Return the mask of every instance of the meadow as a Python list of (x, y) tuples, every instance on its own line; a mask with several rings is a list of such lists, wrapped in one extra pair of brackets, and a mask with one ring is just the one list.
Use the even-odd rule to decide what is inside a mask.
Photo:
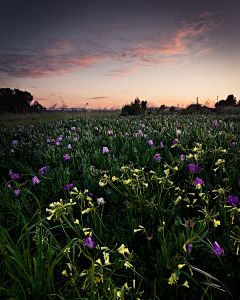
[(225, 111), (218, 113), (190, 113), (180, 112), (132, 116), (85, 114), (48, 116), (41, 119), (37, 116), (27, 117), (16, 116), (1, 118), (0, 131), (0, 263), (1, 267), (0, 284), (0, 298), (11, 300), (43, 300), (142, 299), (220, 299), (239, 299), (240, 265), (239, 251), (240, 243), (240, 171), (240, 112)]

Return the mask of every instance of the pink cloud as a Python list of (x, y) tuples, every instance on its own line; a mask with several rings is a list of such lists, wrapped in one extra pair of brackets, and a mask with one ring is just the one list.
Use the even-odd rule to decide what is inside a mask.
[(0, 49), (0, 72), (12, 77), (27, 78), (39, 78), (55, 76), (60, 76), (64, 74), (74, 75), (77, 71), (87, 69), (109, 60), (120, 61), (128, 65), (127, 67), (110, 70), (103, 75), (107, 76), (111, 76), (115, 78), (126, 77), (140, 68), (147, 67), (155, 68), (178, 67), (190, 62), (191, 58), (204, 54), (211, 53), (212, 45), (212, 41), (208, 39), (209, 32), (218, 26), (210, 17), (210, 12), (204, 12), (197, 16), (201, 19), (195, 22), (187, 21), (182, 21), (179, 28), (172, 32), (165, 31), (146, 35), (133, 40), (123, 36), (125, 28), (120, 26), (105, 25), (88, 29), (89, 37), (80, 39), (73, 41), (64, 39), (62, 40), (58, 39), (44, 40), (40, 45), (32, 44), (27, 48), (4, 48)]

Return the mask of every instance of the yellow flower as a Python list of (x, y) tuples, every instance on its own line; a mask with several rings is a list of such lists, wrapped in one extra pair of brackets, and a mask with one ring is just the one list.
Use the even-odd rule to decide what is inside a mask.
[(178, 170), (178, 169), (177, 165), (175, 168), (174, 166), (174, 170)]
[(91, 210), (91, 208), (87, 208), (87, 209), (82, 211), (82, 214), (89, 213)]
[(184, 264), (179, 264), (178, 267), (180, 269), (184, 267), (186, 265)]
[(215, 173), (217, 171), (219, 167), (216, 168), (212, 170), (214, 170)]
[(97, 259), (95, 263), (98, 263), (94, 265), (97, 266), (102, 265), (101, 259), (99, 257), (98, 261)]
[(171, 277), (170, 276), (168, 284), (173, 285), (171, 284), (175, 284), (175, 282), (173, 278)]
[(85, 189), (84, 193), (88, 193), (88, 189)]
[(219, 223), (221, 222), (214, 219), (214, 226), (216, 227), (222, 224)]
[(100, 181), (99, 184), (99, 185), (103, 187), (105, 184), (104, 183)]
[(62, 275), (67, 276), (68, 276), (66, 271), (65, 269), (62, 273)]
[(196, 189), (200, 189), (201, 188), (201, 184), (197, 184), (196, 187)]
[(74, 223), (77, 224), (79, 224), (79, 220), (77, 218)]
[(148, 183), (141, 183), (146, 187), (148, 187)]
[(164, 172), (166, 175), (167, 177), (169, 174), (169, 169), (165, 170)]
[(125, 252), (129, 254), (130, 256), (130, 253), (128, 249), (128, 248), (125, 247), (123, 243), (118, 249), (117, 249), (120, 254), (124, 254)]
[(105, 264), (110, 264), (109, 257), (109, 253), (107, 253), (104, 251), (103, 253)]
[(115, 181), (119, 179), (120, 178), (118, 178), (114, 176), (112, 177), (112, 181)]
[(188, 288), (189, 288), (188, 281), (185, 281), (183, 285), (184, 286)]
[(127, 261), (125, 261), (124, 265), (126, 268), (130, 268), (134, 266)]
[(131, 181), (131, 179), (127, 179), (129, 180), (124, 180), (124, 184), (129, 184)]
[(194, 152), (198, 151), (198, 148), (195, 147), (193, 150)]

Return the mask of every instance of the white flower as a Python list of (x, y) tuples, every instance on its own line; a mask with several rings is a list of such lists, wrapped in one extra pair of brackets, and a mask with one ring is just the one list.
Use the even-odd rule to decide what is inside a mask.
[(98, 205), (106, 203), (105, 202), (103, 197), (99, 197), (101, 198), (97, 198), (97, 201)]

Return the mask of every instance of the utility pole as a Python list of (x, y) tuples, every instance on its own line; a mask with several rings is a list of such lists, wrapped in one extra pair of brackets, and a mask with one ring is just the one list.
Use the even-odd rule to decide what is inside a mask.
[(220, 96), (217, 96), (217, 103), (218, 101), (218, 97)]
[(198, 104), (198, 97), (196, 98), (197, 102), (197, 106)]

